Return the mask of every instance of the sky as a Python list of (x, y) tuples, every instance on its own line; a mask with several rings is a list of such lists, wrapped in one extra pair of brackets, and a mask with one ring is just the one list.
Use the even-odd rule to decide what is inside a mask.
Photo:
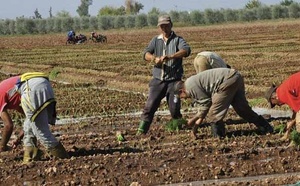
[[(21, 16), (28, 17), (34, 16), (34, 11), (37, 9), (42, 16), (43, 19), (49, 17), (49, 12), (51, 6), (52, 8), (52, 14), (55, 16), (57, 12), (59, 12), (63, 10), (69, 12), (73, 16), (78, 16), (76, 11), (81, 2), (80, 0), (0, 0), (1, 5), (0, 8), (0, 19), (14, 19)], [(238, 9), (243, 8), (251, 0), (134, 0), (144, 5), (142, 13), (147, 13), (154, 7), (158, 8), (161, 11), (169, 12), (170, 10), (185, 11), (199, 10), (202, 11), (209, 8), (212, 9), (219, 9), (223, 8)], [(106, 6), (110, 6), (118, 8), (125, 5), (125, 0), (93, 0), (93, 4), (89, 8), (89, 12), (91, 16), (96, 16), (100, 9)], [(278, 4), (283, 0), (260, 0), (261, 4), (270, 5)], [(294, 0), (294, 2), (299, 2), (300, 0)]]

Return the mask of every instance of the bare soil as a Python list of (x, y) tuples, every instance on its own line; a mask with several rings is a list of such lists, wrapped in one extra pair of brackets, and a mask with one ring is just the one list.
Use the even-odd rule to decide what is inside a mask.
[[(151, 29), (133, 31), (108, 31), (103, 33), (108, 37), (108, 44), (87, 43), (83, 45), (65, 46), (65, 36), (57, 35), (3, 37), (3, 41), (0, 45), (1, 51), (0, 63), (2, 73), (19, 73), (31, 70), (59, 70), (54, 86), (58, 101), (58, 111), (61, 118), (69, 117), (69, 122), (62, 125), (50, 126), (53, 132), (62, 142), (72, 158), (62, 160), (49, 157), (46, 153), (41, 160), (26, 165), (22, 164), (23, 149), (21, 145), (16, 149), (0, 154), (0, 185), (138, 185), (246, 185), (281, 185), (294, 184), (300, 180), (300, 152), (298, 147), (288, 147), (289, 142), (279, 140), (282, 134), (277, 133), (264, 135), (259, 133), (254, 125), (239, 118), (231, 109), (225, 118), (227, 135), (223, 140), (212, 138), (209, 123), (199, 129), (199, 139), (193, 139), (188, 129), (171, 132), (165, 131), (165, 125), (170, 119), (170, 115), (157, 113), (149, 133), (144, 136), (136, 136), (136, 131), (139, 121), (139, 113), (142, 109), (146, 100), (148, 81), (151, 77), (151, 66), (142, 66), (141, 52), (158, 30)], [(244, 76), (247, 90), (247, 99), (263, 98), (263, 93), (272, 81), (279, 82), (291, 74), (299, 70), (299, 20), (287, 22), (258, 23), (204, 27), (175, 28), (192, 46), (193, 54), (185, 61), (186, 77), (194, 73), (192, 61), (197, 52), (204, 50), (218, 51), (233, 67), (241, 71)], [(266, 114), (264, 117), (274, 126), (287, 122), (290, 118), (271, 118)], [(185, 118), (191, 117), (193, 113), (190, 109), (189, 102), (184, 102), (182, 112)], [(126, 140), (121, 143), (115, 136), (118, 131), (122, 133)], [(167, 110), (164, 101), (159, 110)], [(77, 55), (69, 55), (68, 51), (76, 51)], [(258, 105), (267, 106), (267, 102), (261, 101)], [(13, 112), (15, 119), (20, 117)], [(76, 121), (82, 117), (87, 117), (83, 120)], [(7, 76), (1, 74), (2, 80)]]
[[(1, 182), (7, 185), (129, 185), (136, 181), (142, 185), (153, 185), (181, 183), (180, 185), (188, 185), (188, 182), (205, 181), (194, 185), (283, 185), (291, 183), (296, 183), (299, 179), (299, 174), (292, 174), (300, 171), (298, 163), (300, 157), (298, 147), (287, 147), (288, 143), (279, 140), (280, 134), (260, 135), (253, 125), (238, 119), (227, 119), (227, 137), (222, 140), (211, 138), (209, 125), (199, 129), (200, 139), (193, 139), (189, 130), (181, 130), (177, 132), (167, 132), (163, 124), (169, 120), (169, 116), (162, 116), (159, 120), (154, 122), (149, 133), (145, 136), (135, 136), (136, 125), (125, 122), (126, 118), (118, 116), (113, 123), (102, 123), (101, 118), (95, 119), (78, 124), (55, 125), (52, 130), (62, 142), (72, 157), (66, 160), (52, 159), (45, 155), (42, 160), (25, 165), (22, 164), (22, 147), (12, 151), (1, 153)], [(121, 142), (117, 141), (116, 131), (121, 131), (127, 141)], [(228, 118), (236, 118), (233, 111), (230, 111)], [(270, 119), (275, 125), (278, 121)], [(135, 123), (139, 123), (137, 117)], [(280, 121), (286, 121), (284, 117)]]

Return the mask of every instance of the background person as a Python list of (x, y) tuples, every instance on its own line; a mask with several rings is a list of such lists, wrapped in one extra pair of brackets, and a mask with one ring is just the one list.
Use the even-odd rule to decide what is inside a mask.
[(161, 33), (160, 35), (154, 37), (146, 48), (143, 56), (145, 60), (155, 65), (154, 66), (152, 71), (153, 75), (153, 79), (149, 82), (149, 95), (142, 113), (141, 117), (141, 121), (139, 125), (137, 134), (146, 134), (148, 131), (153, 119), (154, 115), (158, 108), (162, 99), (166, 96), (166, 98), (171, 115), (173, 119), (177, 119), (182, 117), (180, 110), (180, 100), (174, 102), (174, 83), (182, 79), (183, 75), (183, 57), (186, 57), (190, 55), (191, 51), (190, 47), (182, 37), (176, 35), (174, 31), (172, 31), (172, 23), (171, 18), (167, 15), (163, 15), (158, 18), (158, 26)]
[(59, 141), (54, 137), (49, 128), (49, 124), (55, 124), (56, 118), (56, 103), (53, 90), (46, 74), (38, 72), (34, 72), (32, 73), (26, 73), (20, 76), (14, 76), (2, 81), (0, 84), (0, 112), (4, 125), (0, 147), (0, 152), (8, 150), (7, 144), (11, 136), (13, 129), (13, 122), (7, 110), (12, 109), (23, 113), (26, 117), (23, 126), (23, 131), (19, 136), (17, 140), (12, 143), (14, 147), (18, 145), (23, 137), (24, 149), (24, 153), (23, 162), (26, 163), (40, 159), (41, 152), (37, 146), (37, 139), (45, 146), (49, 154), (61, 158), (67, 158), (68, 155), (65, 149)]
[(213, 136), (216, 137), (225, 137), (225, 126), (223, 120), (231, 104), (238, 115), (247, 121), (256, 125), (262, 133), (273, 133), (273, 127), (261, 116), (254, 112), (249, 105), (245, 95), (245, 90), (243, 78), (237, 70), (225, 68), (216, 68), (212, 69), (206, 70), (188, 78), (185, 82), (181, 81), (177, 82), (175, 86), (175, 92), (178, 94), (180, 98), (192, 98), (197, 101), (198, 109), (198, 113), (192, 118), (188, 120), (188, 125), (193, 126), (193, 134), (197, 139), (197, 129), (203, 122), (206, 117), (210, 123)]
[(74, 30), (70, 30), (67, 35), (68, 36), (68, 40), (73, 41), (75, 40), (76, 34)]
[(226, 64), (224, 60), (217, 54), (214, 52), (208, 51), (205, 51), (198, 53), (194, 60), (194, 67), (196, 71), (196, 73), (202, 72), (202, 71), (215, 68), (231, 68), (230, 65)]
[(277, 105), (277, 106), (281, 106), (285, 104), (289, 106), (292, 110), (293, 112), (291, 120), (287, 125), (287, 130), (285, 134), (282, 138), (282, 140), (287, 140), (289, 137), (290, 131), (292, 127), (296, 125), (296, 130), (299, 134), (300, 130), (300, 72), (297, 72), (289, 77), (278, 86), (272, 85), (267, 91), (265, 95), (265, 97), (268, 101), (270, 104), (271, 108), (272, 108)]

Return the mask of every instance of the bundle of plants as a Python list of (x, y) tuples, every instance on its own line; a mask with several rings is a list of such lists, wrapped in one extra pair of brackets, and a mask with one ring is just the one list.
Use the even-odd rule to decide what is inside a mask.
[(166, 130), (170, 132), (173, 131), (178, 131), (183, 129), (183, 126), (187, 124), (187, 120), (186, 120), (182, 118), (178, 119), (173, 119), (166, 123), (165, 128)]
[(292, 131), (290, 136), (292, 141), (293, 141), (296, 146), (300, 146), (300, 133), (299, 133), (295, 130)]

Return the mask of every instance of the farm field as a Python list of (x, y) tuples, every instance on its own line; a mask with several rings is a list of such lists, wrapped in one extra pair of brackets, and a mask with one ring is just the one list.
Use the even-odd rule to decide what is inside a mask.
[[(208, 124), (199, 129), (200, 139), (193, 139), (188, 129), (170, 132), (165, 129), (165, 125), (169, 120), (166, 103), (162, 102), (147, 136), (135, 136), (136, 130), (139, 123), (139, 117), (147, 97), (148, 83), (151, 78), (152, 66), (142, 60), (142, 52), (152, 37), (159, 32), (156, 28), (145, 29), (104, 31), (100, 33), (107, 36), (107, 43), (95, 43), (91, 42), (75, 45), (66, 45), (66, 34), (11, 36), (0, 37), (0, 81), (11, 75), (32, 71), (49, 72), (57, 99), (57, 109), (61, 124), (51, 126), (52, 131), (61, 141), (72, 157), (66, 160), (50, 159), (45, 155), (42, 160), (25, 165), (22, 164), (23, 150), (21, 146), (12, 151), (0, 153), (0, 185), (137, 185), (246, 185), (287, 185), (297, 183), (300, 179), (300, 152), (298, 147), (287, 147), (289, 142), (280, 141), (281, 133), (262, 135), (257, 132), (255, 126), (239, 118), (234, 111), (230, 110), (225, 119), (226, 123), (227, 137), (222, 140), (212, 138)], [(231, 67), (239, 70), (244, 77), (248, 99), (252, 106), (267, 108), (268, 104), (262, 96), (272, 83), (278, 84), (292, 74), (299, 71), (300, 45), (300, 20), (282, 20), (280, 21), (230, 24), (211, 26), (187, 27), (174, 27), (174, 31), (188, 42), (192, 49), (192, 54), (184, 60), (185, 77), (189, 77), (194, 74), (193, 60), (197, 53), (206, 50), (217, 52)], [(275, 127), (288, 121), (286, 117), (274, 118), (267, 114), (263, 116)], [(192, 116), (195, 111), (191, 108), (189, 100), (182, 103), (182, 113), (185, 118)], [(17, 130), (21, 127), (21, 117), (13, 112)], [(124, 135), (126, 141), (120, 143), (115, 136), (118, 131)], [(287, 106), (279, 109), (288, 110)]]

